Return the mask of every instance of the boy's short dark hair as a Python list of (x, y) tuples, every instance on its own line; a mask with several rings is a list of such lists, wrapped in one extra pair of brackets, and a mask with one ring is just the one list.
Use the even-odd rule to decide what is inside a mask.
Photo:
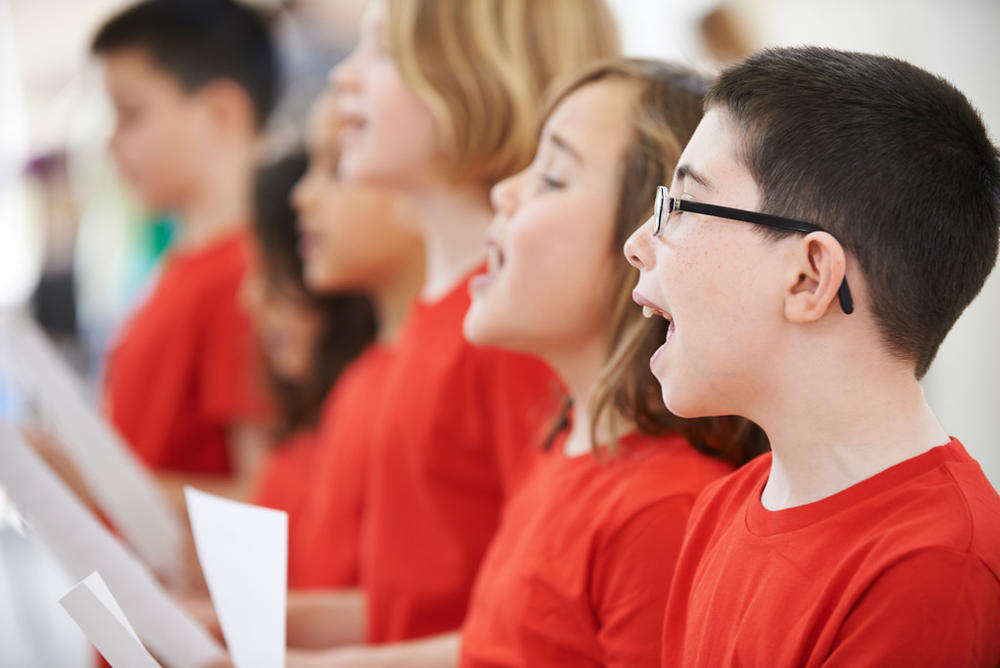
[(917, 378), (924, 376), (948, 330), (980, 290), (997, 259), (1000, 218), (1000, 159), (978, 114), (961, 92), (944, 80), (903, 61), (888, 57), (812, 47), (767, 49), (724, 71), (710, 92), (705, 107), (725, 110), (744, 134), (739, 159), (749, 169), (762, 193), (762, 211), (814, 222), (831, 232), (858, 260), (866, 280), (877, 326), (892, 352), (914, 363)]
[(192, 92), (214, 80), (225, 79), (233, 81), (245, 90), (253, 104), (257, 128), (264, 125), (276, 103), (279, 85), (279, 68), (275, 49), (266, 20), (255, 11), (232, 0), (146, 0), (127, 8), (106, 22), (93, 38), (92, 51), (99, 56), (134, 48), (145, 52), (157, 67), (176, 78), (187, 91)]

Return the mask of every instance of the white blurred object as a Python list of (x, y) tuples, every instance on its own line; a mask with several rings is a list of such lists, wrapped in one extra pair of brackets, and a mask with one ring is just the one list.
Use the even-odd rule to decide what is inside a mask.
[(208, 665), (225, 657), (217, 642), (166, 593), (149, 570), (83, 506), (6, 421), (0, 418), (0, 481), (30, 528), (28, 536), (49, 548), (69, 576), (81, 579), (95, 570), (104, 573), (117, 596), (123, 610), (149, 648), (169, 665), (184, 666)]
[(236, 668), (282, 668), (284, 664), (286, 640), (285, 614), (287, 591), (288, 516), (285, 512), (238, 502), (208, 494), (187, 486), (185, 493), (191, 526), (200, 562), (233, 663)]
[(72, 583), (41, 545), (8, 528), (0, 527), (0, 668), (94, 668), (93, 651), (71, 619), (59, 607), (56, 600)]
[(28, 130), (25, 118), (25, 102), (20, 80), (20, 64), (14, 35), (12, 14), (9, 0), (0, 0), (0, 222), (0, 307), (10, 307), (25, 303), (40, 277), (42, 254), (42, 242), (40, 230), (30, 224), (25, 193), (20, 178), (20, 173), (28, 154)]
[(87, 637), (113, 668), (160, 668), (160, 664), (153, 658), (142, 644), (102, 577), (95, 571), (73, 588), (58, 601), (84, 632)]
[(184, 528), (160, 491), (153, 476), (146, 470), (113, 429), (86, 400), (83, 385), (65, 364), (43, 334), (28, 318), (0, 312), (0, 372), (32, 399), (45, 430), (53, 436), (69, 457), (102, 510), (126, 538), (144, 561), (169, 582), (179, 585), (183, 582), (182, 552), (184, 541)]
[(665, 59), (699, 68), (706, 68), (707, 55), (698, 33), (699, 22), (703, 16), (720, 4), (718, 0), (608, 0), (608, 4), (616, 15), (624, 51), (627, 56)]

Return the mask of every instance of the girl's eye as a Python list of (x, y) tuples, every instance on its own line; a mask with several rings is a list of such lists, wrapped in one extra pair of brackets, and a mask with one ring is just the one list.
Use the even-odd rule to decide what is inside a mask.
[(543, 173), (540, 178), (541, 180), (542, 188), (546, 190), (561, 189), (565, 187), (565, 183), (559, 179)]

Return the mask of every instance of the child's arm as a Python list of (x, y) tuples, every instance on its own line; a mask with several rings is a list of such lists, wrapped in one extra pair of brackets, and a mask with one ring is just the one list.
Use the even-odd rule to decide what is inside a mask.
[(24, 429), (21, 433), (25, 441), (33, 447), (35, 451), (45, 462), (48, 466), (77, 497), (85, 505), (94, 512), (99, 510), (98, 504), (90, 490), (89, 486), (77, 469), (71, 458), (67, 455), (65, 449), (55, 438), (40, 430), (30, 429)]
[(364, 598), (360, 590), (341, 589), (337, 590), (290, 591), (287, 600), (287, 616), (286, 623), (287, 643), (289, 647), (317, 650), (364, 642), (366, 629), (366, 612)]
[(229, 429), (229, 452), (233, 473), (228, 476), (220, 476), (180, 473), (157, 473), (158, 482), (172, 505), (183, 517), (187, 517), (184, 487), (189, 485), (208, 493), (239, 501), (246, 501), (250, 496), (261, 464), (267, 452), (268, 442), (265, 431), (253, 422), (233, 424)]
[(312, 651), (289, 651), (286, 657), (286, 668), (455, 668), (459, 661), (460, 635), (457, 631), (437, 636), (403, 643), (371, 647), (348, 647), (318, 652)]
[[(363, 596), (359, 590), (338, 590), (290, 591), (287, 600), (286, 623), (286, 643), (291, 648), (297, 648), (289, 651), (289, 668), (299, 664), (290, 662), (295, 657), (303, 666), (318, 665), (342, 665), (333, 661), (334, 657), (346, 658), (356, 655), (367, 648), (353, 647), (335, 649), (339, 646), (356, 645), (364, 641), (365, 608)], [(186, 611), (221, 641), (222, 633), (211, 601), (207, 595), (183, 597), (179, 599)], [(224, 662), (218, 666), (230, 665)]]

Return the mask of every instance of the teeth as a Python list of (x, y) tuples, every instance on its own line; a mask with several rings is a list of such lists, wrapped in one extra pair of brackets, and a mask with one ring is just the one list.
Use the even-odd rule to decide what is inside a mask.
[(649, 306), (643, 306), (642, 309), (643, 316), (648, 319), (658, 312)]
[(500, 269), (502, 265), (502, 255), (499, 248), (490, 245), (487, 249), (487, 262), (489, 271), (496, 271)]

